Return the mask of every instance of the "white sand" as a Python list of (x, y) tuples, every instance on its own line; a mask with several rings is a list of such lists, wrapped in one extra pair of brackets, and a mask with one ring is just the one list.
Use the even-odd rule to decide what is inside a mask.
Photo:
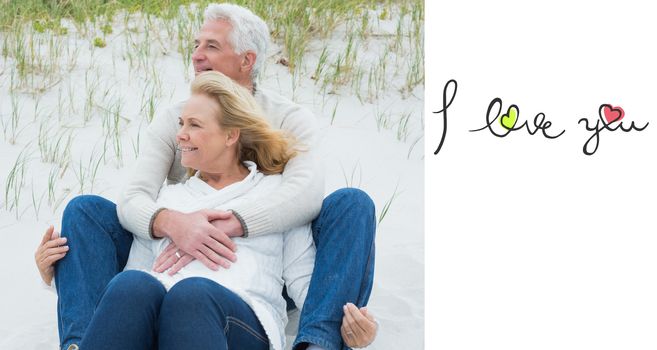
[[(63, 65), (71, 61), (77, 62), (70, 72), (61, 66), (58, 82), (40, 96), (36, 115), (34, 95), (18, 91), (14, 93), (20, 116), (15, 144), (10, 143), (8, 132), (0, 140), (0, 182), (3, 193), (0, 212), (0, 236), (5, 247), (0, 255), (0, 349), (57, 349), (56, 295), (42, 288), (32, 255), (47, 225), (52, 224), (59, 228), (65, 203), (80, 192), (98, 194), (114, 200), (134, 161), (138, 135), (147, 125), (144, 112), (139, 112), (143, 103), (142, 94), (151, 92), (154, 70), (161, 82), (157, 112), (186, 97), (191, 72), (183, 70), (182, 59), (173, 48), (164, 56), (160, 44), (152, 41), (147, 72), (142, 67), (130, 71), (123, 25), (117, 22), (107, 47), (92, 49), (88, 38), (82, 38), (71, 25), (62, 45), (70, 49), (70, 55), (64, 50), (55, 61)], [(346, 29), (342, 26), (327, 42), (313, 41), (295, 90), (288, 69), (276, 63), (282, 49), (274, 43), (260, 85), (275, 90), (314, 110), (322, 126), (321, 152), (326, 173), (326, 193), (345, 186), (357, 187), (366, 191), (376, 203), (378, 216), (397, 188), (392, 205), (377, 230), (375, 284), (369, 304), (380, 325), (378, 337), (369, 349), (423, 349), (424, 292), (423, 203), (424, 168), (423, 163), (423, 85), (416, 87), (408, 97), (398, 91), (405, 78), (408, 57), (387, 56), (387, 86), (378, 99), (360, 101), (349, 86), (339, 87), (335, 94), (323, 94), (321, 85), (310, 79), (325, 43), (334, 54), (344, 51)], [(358, 46), (358, 63), (369, 69), (369, 62), (377, 62), (388, 49), (389, 38), (385, 34), (394, 32), (398, 20), (373, 21), (373, 33), (378, 34)], [(42, 124), (49, 130), (51, 143), (61, 132), (71, 132), (70, 162), (64, 170), (42, 159), (39, 149), (39, 129)], [(9, 125), (13, 108), (9, 90), (16, 61), (10, 57), (0, 65), (0, 114), (4, 126)], [(117, 157), (102, 121), (108, 108), (121, 104), (119, 127), (122, 160)], [(14, 186), (7, 193), (8, 174), (24, 148), (28, 153), (16, 208), (12, 209)], [(90, 90), (96, 91), (90, 121), (83, 122), (85, 101)], [(397, 137), (400, 117), (410, 113), (407, 137)], [(55, 196), (49, 202), (48, 179), (52, 169), (57, 171), (52, 192)], [(90, 174), (98, 161), (100, 166), (92, 183)], [(377, 123), (377, 115), (387, 115), (390, 121)], [(367, 91), (367, 72), (363, 78), (361, 91)], [(106, 138), (108, 143), (104, 160), (100, 160)], [(129, 26), (140, 27), (139, 19), (133, 19)], [(90, 81), (98, 79), (98, 86), (93, 89)]]

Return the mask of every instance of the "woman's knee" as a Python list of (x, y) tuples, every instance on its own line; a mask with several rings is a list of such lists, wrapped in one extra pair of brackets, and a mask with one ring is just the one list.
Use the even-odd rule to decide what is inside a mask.
[(165, 296), (164, 304), (172, 304), (187, 309), (195, 309), (204, 305), (208, 305), (221, 291), (222, 287), (214, 281), (205, 278), (197, 277), (192, 277), (181, 280), (173, 286)]
[(110, 299), (119, 301), (123, 304), (128, 303), (135, 306), (144, 305), (154, 303), (160, 305), (167, 291), (162, 284), (150, 274), (142, 271), (132, 270), (128, 270), (117, 274), (108, 284), (103, 295), (103, 299)]

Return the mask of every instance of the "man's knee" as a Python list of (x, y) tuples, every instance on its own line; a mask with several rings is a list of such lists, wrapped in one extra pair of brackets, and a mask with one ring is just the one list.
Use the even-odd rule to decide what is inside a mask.
[(340, 244), (339, 242), (349, 242), (350, 246), (360, 241), (364, 246), (370, 246), (374, 239), (376, 227), (375, 209), (373, 201), (364, 191), (354, 188), (344, 188), (336, 191), (331, 194), (324, 200), (319, 217), (312, 222), (313, 237), (318, 251), (329, 242)]
[(76, 217), (80, 215), (91, 215), (89, 214), (101, 210), (115, 210), (115, 205), (105, 198), (95, 195), (80, 195), (73, 198), (67, 205), (63, 214), (64, 219)]
[(74, 240), (78, 237), (83, 238), (87, 238), (97, 235), (90, 234), (100, 230), (113, 232), (118, 230), (109, 230), (119, 224), (116, 214), (116, 205), (110, 201), (102, 197), (95, 195), (80, 195), (72, 199), (67, 205), (64, 211), (62, 221), (62, 236), (68, 237)]
[(375, 208), (374, 203), (367, 193), (357, 188), (342, 188), (332, 193), (324, 199), (322, 209), (327, 208), (340, 208), (351, 211), (356, 211), (361, 213), (374, 215)]

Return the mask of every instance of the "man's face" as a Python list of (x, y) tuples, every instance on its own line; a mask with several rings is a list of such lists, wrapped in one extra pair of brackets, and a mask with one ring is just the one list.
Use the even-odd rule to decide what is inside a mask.
[(250, 75), (240, 68), (244, 55), (237, 54), (229, 42), (228, 37), (233, 27), (226, 21), (222, 20), (212, 20), (204, 22), (195, 40), (195, 49), (192, 58), (196, 76), (205, 71), (212, 70), (220, 72), (234, 80), (240, 83)]

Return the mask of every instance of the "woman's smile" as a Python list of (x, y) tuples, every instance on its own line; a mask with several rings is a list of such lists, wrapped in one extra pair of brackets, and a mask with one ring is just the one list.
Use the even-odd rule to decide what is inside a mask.
[(198, 150), (198, 148), (196, 147), (187, 147), (179, 146), (179, 149), (183, 152), (189, 152)]

